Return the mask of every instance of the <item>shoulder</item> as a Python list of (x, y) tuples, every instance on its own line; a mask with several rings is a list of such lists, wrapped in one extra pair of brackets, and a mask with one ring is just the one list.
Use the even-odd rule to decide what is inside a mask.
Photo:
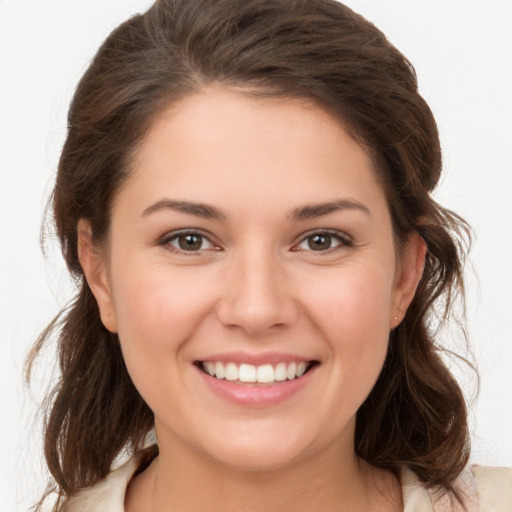
[(477, 483), (477, 487), (480, 501), (480, 511), (484, 512), (489, 511), (512, 511), (512, 468), (473, 466), (471, 469)]
[(107, 477), (93, 486), (84, 490), (70, 498), (65, 504), (63, 512), (124, 512), (124, 502), (127, 488), (133, 476), (139, 469), (144, 458), (144, 453), (138, 453), (126, 463), (109, 473)]
[(427, 490), (412, 471), (406, 468), (402, 469), (401, 477), (404, 503), (404, 512), (457, 512), (465, 510), (467, 512), (512, 512), (512, 469), (508, 468), (473, 466), (467, 468), (459, 477), (454, 485), (464, 500), (464, 508), (446, 494), (439, 494), (432, 490)]

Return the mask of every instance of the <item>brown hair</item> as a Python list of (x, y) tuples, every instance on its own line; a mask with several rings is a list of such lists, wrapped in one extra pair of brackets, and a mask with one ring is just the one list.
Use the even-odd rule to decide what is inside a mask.
[(305, 97), (315, 100), (346, 125), (355, 139), (370, 150), (387, 196), (398, 248), (414, 230), (424, 239), (428, 249), (423, 275), (414, 299), (401, 324), (391, 333), (387, 359), (375, 387), (357, 413), (356, 453), (371, 464), (397, 472), (403, 464), (409, 466), (427, 486), (453, 492), (453, 482), (467, 462), (469, 449), (466, 406), (461, 390), (442, 360), (432, 323), (436, 304), (441, 320), (447, 317), (455, 294), (463, 292), (462, 263), (468, 227), (461, 218), (437, 205), (429, 195), (441, 176), (441, 153), (436, 125), (430, 109), (419, 94), (413, 66), (373, 25), (335, 0), (158, 0), (145, 14), (135, 16), (116, 29), (103, 44), (80, 83), (70, 107), (67, 138), (61, 156), (53, 198), (53, 215), (65, 259), (80, 289), (73, 303), (42, 333), (33, 351), (32, 359), (52, 333), (57, 330), (61, 377), (50, 398), (45, 428), (45, 455), (53, 480), (50, 490), (56, 491), (61, 501), (106, 476), (114, 459), (125, 449), (136, 450), (153, 425), (153, 415), (129, 379), (116, 335), (106, 330), (100, 320), (97, 304), (83, 276), (77, 253), (77, 223), (82, 217), (90, 222), (95, 240), (100, 244), (109, 234), (109, 213), (114, 195), (129, 173), (130, 163), (154, 117), (170, 104), (212, 82), (234, 87), (259, 96)]

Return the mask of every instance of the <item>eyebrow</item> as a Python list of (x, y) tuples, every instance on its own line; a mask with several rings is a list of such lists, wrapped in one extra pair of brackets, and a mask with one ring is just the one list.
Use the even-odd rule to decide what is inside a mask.
[[(151, 205), (142, 212), (142, 216), (146, 216), (159, 211), (168, 209), (206, 219), (221, 220), (226, 220), (226, 215), (220, 210), (212, 206), (201, 203), (163, 199)], [(298, 221), (320, 217), (339, 210), (359, 210), (371, 216), (370, 210), (364, 205), (356, 200), (348, 199), (342, 199), (323, 203), (306, 205), (295, 209), (290, 216), (291, 220)]]
[(216, 208), (205, 204), (187, 201), (180, 201), (165, 199), (162, 200), (158, 201), (147, 208), (142, 212), (142, 216), (146, 216), (161, 210), (169, 209), (190, 215), (207, 219), (222, 220), (227, 219), (223, 212)]
[(371, 211), (363, 204), (358, 201), (350, 199), (341, 199), (324, 203), (307, 205), (297, 208), (292, 212), (291, 217), (293, 220), (297, 221), (320, 217), (339, 210), (357, 210), (363, 212), (371, 217)]

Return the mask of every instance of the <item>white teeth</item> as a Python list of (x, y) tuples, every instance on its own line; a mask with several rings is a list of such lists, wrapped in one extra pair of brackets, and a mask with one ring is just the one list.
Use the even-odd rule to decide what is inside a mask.
[(257, 381), (257, 371), (255, 366), (247, 364), (241, 364), (239, 368), (239, 380), (242, 382), (253, 383)]
[(215, 374), (216, 378), (221, 379), (223, 379), (225, 376), (225, 369), (223, 363), (218, 362), (216, 363), (215, 364)]
[(285, 363), (278, 363), (275, 368), (274, 375), (275, 380), (278, 381), (285, 381), (287, 378), (287, 368)]
[(303, 362), (296, 363), (296, 362), (289, 363), (281, 362), (274, 366), (267, 364), (256, 366), (249, 364), (242, 364), (238, 365), (232, 362), (226, 364), (219, 362), (202, 362), (202, 368), (210, 375), (218, 379), (225, 379), (229, 381), (238, 381), (248, 383), (266, 383), (281, 382), (287, 380), (293, 380), (302, 376), (309, 367), (309, 363)]
[(267, 383), (274, 382), (274, 369), (271, 364), (267, 364), (265, 365), (259, 366), (257, 369), (257, 382), (262, 383)]
[(215, 363), (211, 362), (207, 362), (206, 365), (206, 369), (208, 373), (212, 376), (215, 376), (216, 372), (215, 371)]
[(298, 377), (302, 376), (305, 372), (307, 368), (307, 364), (304, 362), (302, 362), (298, 364), (296, 373), (297, 377)]
[(292, 363), (288, 365), (287, 370), (287, 377), (290, 381), (291, 380), (296, 377), (296, 371), (297, 367), (296, 363)]
[(225, 376), (226, 380), (233, 381), (237, 381), (239, 378), (239, 373), (237, 365), (233, 363), (228, 363), (225, 368)]

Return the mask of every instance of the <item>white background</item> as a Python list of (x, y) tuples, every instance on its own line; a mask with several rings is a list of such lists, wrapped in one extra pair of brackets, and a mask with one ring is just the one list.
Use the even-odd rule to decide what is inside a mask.
[[(1, 438), (0, 459), (0, 512), (25, 511), (41, 490), (43, 482), (40, 428), (35, 421), (36, 402), (42, 397), (42, 381), (51, 375), (51, 353), (29, 393), (22, 382), (22, 366), (29, 347), (46, 322), (65, 304), (70, 288), (58, 251), (51, 242), (46, 260), (39, 246), (40, 223), (53, 180), (59, 153), (65, 135), (66, 111), (75, 85), (99, 44), (120, 21), (150, 5), (150, 0), (0, 0), (0, 384)], [(437, 117), (444, 151), (446, 175), (436, 195), (441, 202), (465, 216), (477, 232), (471, 259), (478, 278), (470, 277), (469, 298), (470, 332), (482, 379), (480, 397), (472, 412), (473, 461), (488, 464), (512, 465), (512, 337), (510, 323), (512, 316), (512, 199), (512, 0), (351, 0), (346, 3), (378, 25), (416, 66), (421, 90)]]

